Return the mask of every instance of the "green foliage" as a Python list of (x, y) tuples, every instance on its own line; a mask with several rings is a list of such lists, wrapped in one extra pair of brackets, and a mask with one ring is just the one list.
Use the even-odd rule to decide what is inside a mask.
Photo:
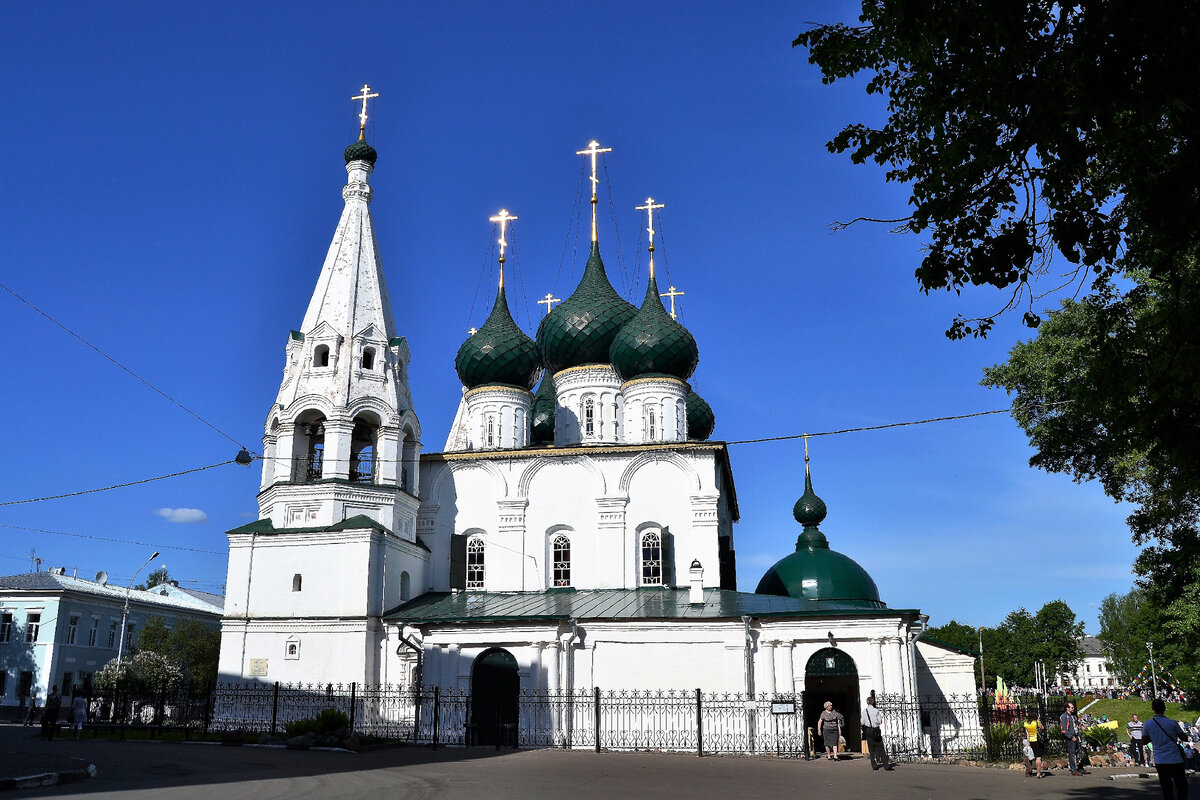
[(1105, 727), (1093, 726), (1084, 730), (1083, 737), (1086, 743), (1093, 749), (1104, 750), (1108, 745), (1117, 743), (1118, 733), (1117, 729), (1110, 727)]
[(122, 659), (120, 663), (115, 658), (108, 663), (93, 677), (93, 684), (96, 689), (103, 691), (118, 689), (123, 691), (142, 692), (166, 690), (171, 691), (178, 686), (183, 677), (182, 670), (159, 653), (140, 651), (133, 655)]
[(166, 567), (163, 566), (158, 569), (152, 571), (148, 574), (145, 582), (137, 585), (135, 588), (139, 590), (147, 590), (159, 585), (165, 584), (170, 580), (170, 576)]
[(196, 683), (205, 684), (215, 681), (217, 672), (220, 644), (220, 632), (198, 621), (187, 619), (180, 620), (169, 630), (161, 618), (151, 617), (147, 621), (139, 638), (139, 652), (154, 652), (174, 664), (187, 679)]
[(315, 735), (326, 734), (331, 734), (343, 728), (349, 729), (349, 719), (346, 714), (335, 709), (325, 709), (315, 718), (310, 718), (292, 721), (285, 725), (285, 732), (288, 737), (295, 737), (310, 733)]
[[(883, 125), (849, 124), (827, 146), (859, 163), (871, 161), (887, 168), (886, 178), (909, 185), (911, 216), (890, 222), (929, 239), (916, 278), (923, 292), (987, 284), (1010, 292), (1004, 310), (1024, 307), (1025, 323), (1040, 330), (1037, 339), (1014, 347), (1007, 362), (987, 370), (984, 383), (1015, 394), (1014, 415), (1037, 450), (1031, 465), (1101, 483), (1109, 497), (1136, 505), (1129, 523), (1141, 551), (1134, 568), (1164, 611), (1163, 630), (1193, 653), (1200, 650), (1200, 458), (1200, 266), (1200, 197), (1194, 177), (1200, 173), (1200, 64), (1192, 45), (1200, 25), (1200, 3), (1146, 3), (1135, 0), (1017, 0), (1001, 4), (863, 0), (859, 26), (819, 25), (796, 37), (828, 83), (865, 72), (867, 91), (888, 103)], [(1072, 264), (1063, 286), (1086, 296), (1045, 313), (1038, 279), (1050, 274), (1054, 256)], [(953, 338), (987, 334), (998, 314), (972, 320), (957, 317), (947, 333)], [(1200, 689), (1200, 676), (1181, 667), (1178, 677), (1191, 689)]]
[(1014, 724), (1007, 724), (997, 723), (985, 728), (985, 731), (990, 751), (994, 753), (1002, 752), (1005, 747), (1015, 740), (1019, 734), (1019, 726)]
[(1048, 672), (1073, 670), (1083, 657), (1078, 639), (1085, 633), (1083, 623), (1077, 621), (1074, 613), (1064, 601), (1056, 600), (1046, 604), (1034, 615), (1021, 607), (1009, 613), (1001, 624), (995, 628), (984, 628), (982, 635), (987, 685), (994, 688), (996, 675), (1001, 675), (1010, 686), (1034, 686), (1035, 663), (1042, 662)]
[(950, 645), (973, 652), (977, 652), (979, 648), (978, 633), (975, 628), (958, 622), (953, 619), (944, 625), (928, 628), (925, 634), (925, 638), (931, 638)]

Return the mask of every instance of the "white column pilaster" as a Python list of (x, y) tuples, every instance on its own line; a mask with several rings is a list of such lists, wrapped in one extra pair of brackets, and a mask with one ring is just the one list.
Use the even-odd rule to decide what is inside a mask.
[(764, 641), (762, 644), (764, 688), (769, 695), (774, 695), (776, 692), (776, 673), (775, 662), (776, 642), (772, 641)]

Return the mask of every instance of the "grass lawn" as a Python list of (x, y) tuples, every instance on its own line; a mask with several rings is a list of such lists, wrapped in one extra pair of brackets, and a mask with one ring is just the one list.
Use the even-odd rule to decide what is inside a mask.
[[(1096, 719), (1106, 714), (1109, 720), (1117, 720), (1120, 741), (1128, 741), (1125, 727), (1135, 712), (1144, 723), (1154, 715), (1149, 702), (1138, 699), (1100, 699), (1086, 709)], [(1200, 705), (1193, 703), (1182, 704), (1174, 703), (1166, 703), (1166, 717), (1191, 724), (1195, 722), (1200, 711)], [(1081, 713), (1090, 700), (1086, 698), (1074, 698)]]

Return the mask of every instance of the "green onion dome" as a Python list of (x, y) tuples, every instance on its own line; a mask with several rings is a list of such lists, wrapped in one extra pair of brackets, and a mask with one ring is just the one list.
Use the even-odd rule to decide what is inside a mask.
[(649, 280), (643, 304), (634, 317), (622, 327), (613, 340), (609, 353), (609, 359), (619, 376), (625, 381), (648, 374), (668, 375), (687, 381), (698, 364), (698, 347), (691, 333), (668, 314), (661, 301), (656, 279), (652, 276)]
[(345, 149), (344, 154), (345, 161), (348, 165), (351, 161), (359, 160), (365, 161), (374, 166), (377, 159), (377, 151), (363, 139), (361, 138)]
[(810, 475), (806, 466), (805, 491), (794, 507), (794, 515), (805, 527), (797, 540), (796, 551), (777, 562), (766, 572), (755, 590), (757, 594), (788, 596), (798, 599), (833, 601), (843, 605), (861, 608), (885, 608), (873, 579), (857, 562), (842, 554), (831, 550), (827, 538), (817, 527), (826, 515), (826, 504), (813, 492)]
[(542, 320), (536, 335), (537, 345), (546, 368), (552, 374), (568, 368), (589, 364), (608, 364), (610, 347), (619, 330), (632, 319), (637, 312), (635, 307), (620, 297), (607, 278), (597, 243), (593, 242), (580, 283), (571, 295)]
[(455, 362), (456, 370), (463, 384), (470, 389), (485, 385), (506, 385), (531, 390), (537, 380), (540, 367), (540, 359), (534, 341), (522, 332), (511, 317), (503, 287), (498, 291), (493, 309), (484, 325), (460, 346)]
[(712, 435), (715, 425), (715, 416), (710, 405), (706, 401), (693, 391), (689, 390), (686, 399), (686, 406), (685, 410), (688, 429), (688, 438), (692, 440), (706, 440)]
[(531, 442), (536, 443), (553, 443), (554, 439), (556, 396), (556, 391), (551, 374), (547, 370), (543, 375), (540, 385), (535, 395), (531, 411)]

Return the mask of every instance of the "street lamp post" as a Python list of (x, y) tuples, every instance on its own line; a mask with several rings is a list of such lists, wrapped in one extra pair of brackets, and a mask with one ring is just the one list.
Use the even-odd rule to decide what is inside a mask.
[(124, 641), (126, 637), (126, 629), (131, 590), (137, 574), (148, 565), (151, 561), (159, 556), (159, 552), (155, 551), (135, 572), (131, 578), (128, 585), (123, 610), (117, 660), (119, 668), (122, 662)]
[(1150, 660), (1150, 664), (1152, 671), (1153, 698), (1158, 696), (1156, 672), (1156, 667), (1153, 655), (1153, 642), (1146, 642), (1149, 652)]
[(978, 628), (980, 659), (980, 678), (981, 682), (980, 691), (981, 696), (986, 695), (986, 689), (983, 646), (982, 639), (982, 632), (984, 628), (982, 626)]

